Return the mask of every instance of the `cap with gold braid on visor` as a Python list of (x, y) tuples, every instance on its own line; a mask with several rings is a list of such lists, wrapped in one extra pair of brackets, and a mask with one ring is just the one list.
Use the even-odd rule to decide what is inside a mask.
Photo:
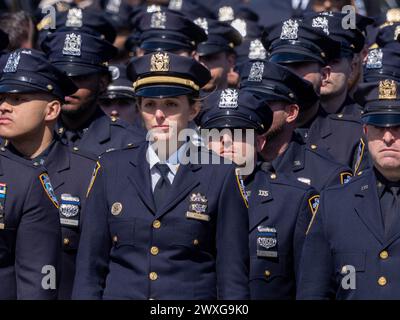
[(128, 77), (133, 83), (135, 95), (141, 97), (147, 97), (160, 98), (178, 96), (191, 94), (197, 96), (203, 86), (207, 84), (211, 77), (209, 70), (195, 59), (182, 56), (166, 52), (157, 52), (136, 58), (133, 58), (127, 67), (127, 73)]

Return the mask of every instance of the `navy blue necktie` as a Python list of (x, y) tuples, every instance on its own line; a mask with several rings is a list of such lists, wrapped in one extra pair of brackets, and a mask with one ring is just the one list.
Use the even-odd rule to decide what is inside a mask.
[(162, 164), (158, 163), (154, 166), (160, 171), (161, 176), (155, 187), (153, 195), (156, 207), (158, 209), (161, 207), (167, 197), (169, 192), (171, 188), (171, 184), (168, 178), (168, 174), (170, 170), (167, 164)]

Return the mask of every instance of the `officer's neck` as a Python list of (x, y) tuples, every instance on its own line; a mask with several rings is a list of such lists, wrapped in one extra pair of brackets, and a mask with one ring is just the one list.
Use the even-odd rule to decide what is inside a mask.
[(34, 134), (30, 134), (27, 138), (26, 136), (19, 138), (11, 139), (10, 142), (15, 149), (21, 154), (25, 157), (29, 159), (33, 159), (37, 157), (43, 153), (49, 146), (53, 140), (53, 128), (45, 127), (42, 133)]
[(347, 90), (345, 90), (340, 94), (335, 96), (329, 95), (321, 95), (321, 104), (325, 111), (330, 114), (335, 114), (339, 113), (346, 99), (347, 95)]
[(377, 164), (375, 162), (374, 167), (382, 176), (382, 177), (390, 182), (396, 182), (400, 181), (400, 172), (399, 168), (389, 170), (381, 167)]
[(290, 125), (286, 125), (281, 132), (273, 136), (267, 138), (266, 144), (263, 149), (260, 153), (264, 161), (271, 162), (286, 151), (292, 138), (294, 128), (291, 128)]
[(318, 113), (318, 111), (320, 107), (320, 103), (319, 100), (316, 104), (306, 110), (300, 110), (297, 120), (297, 127), (302, 128), (304, 128), (311, 125), (311, 124), (316, 117)]
[(80, 130), (81, 129), (86, 128), (91, 119), (93, 118), (97, 111), (98, 107), (97, 103), (92, 104), (86, 108), (82, 108), (83, 112), (76, 113), (72, 114), (68, 113), (61, 113), (61, 118), (63, 125), (67, 128), (72, 131)]

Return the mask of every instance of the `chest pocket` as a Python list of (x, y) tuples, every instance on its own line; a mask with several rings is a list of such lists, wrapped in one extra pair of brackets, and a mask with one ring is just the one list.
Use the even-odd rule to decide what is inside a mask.
[(286, 267), (288, 260), (287, 262), (288, 257), (284, 254), (280, 254), (278, 258), (265, 258), (251, 257), (250, 266), (250, 271), (249, 280), (263, 280), (269, 282), (275, 279), (282, 277), (287, 277), (294, 273)]
[(213, 224), (209, 222), (199, 221), (186, 221), (186, 223), (179, 223), (169, 230), (169, 237), (171, 245), (176, 246), (181, 246), (189, 248), (189, 249), (207, 251), (211, 253), (215, 251), (215, 233), (214, 229)]
[(112, 243), (116, 248), (127, 245), (131, 246), (135, 245), (135, 232), (136, 220), (134, 219), (132, 220), (126, 220), (110, 221), (110, 235)]
[(334, 255), (335, 267), (335, 271), (336, 275), (339, 275), (346, 276), (353, 267), (356, 272), (364, 272), (365, 270), (366, 258), (366, 254), (365, 252), (363, 253), (335, 253)]

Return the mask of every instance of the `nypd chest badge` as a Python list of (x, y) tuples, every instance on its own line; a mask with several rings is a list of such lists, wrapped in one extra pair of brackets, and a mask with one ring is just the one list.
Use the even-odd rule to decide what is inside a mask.
[(186, 213), (186, 217), (190, 219), (200, 220), (205, 221), (210, 221), (210, 217), (207, 213), (208, 203), (207, 197), (199, 193), (194, 193), (190, 195), (189, 204), (189, 209)]
[(278, 242), (277, 233), (276, 228), (259, 225), (257, 228), (257, 257), (274, 258), (278, 258)]
[(61, 197), (61, 201), (59, 209), (60, 215), (60, 221), (62, 226), (77, 227), (79, 226), (80, 212), (81, 205), (80, 198), (69, 194), (62, 194)]

